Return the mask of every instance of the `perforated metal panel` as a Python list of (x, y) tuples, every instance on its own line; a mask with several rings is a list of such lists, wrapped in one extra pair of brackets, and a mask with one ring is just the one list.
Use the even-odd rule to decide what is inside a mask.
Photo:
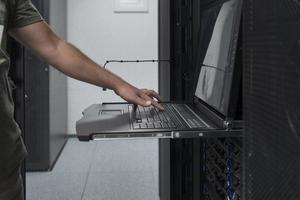
[(203, 194), (204, 192), (203, 199), (206, 200), (242, 200), (242, 168), (244, 167), (242, 164), (242, 148), (243, 144), (241, 138), (211, 138), (207, 139), (203, 145), (204, 153), (203, 159), (204, 161), (203, 169), (204, 175)]
[(245, 26), (246, 30), (245, 45), (246, 52), (245, 61), (244, 93), (246, 132), (246, 184), (245, 199), (250, 200), (296, 200), (300, 199), (300, 61), (300, 0), (247, 0), (245, 4)]

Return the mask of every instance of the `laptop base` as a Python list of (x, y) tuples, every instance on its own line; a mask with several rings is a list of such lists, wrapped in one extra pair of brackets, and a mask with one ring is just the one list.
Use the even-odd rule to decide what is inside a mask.
[[(242, 137), (243, 133), (242, 122), (234, 121), (230, 123), (223, 122), (223, 126), (212, 126), (199, 128), (179, 129), (151, 129), (135, 130), (130, 124), (130, 113), (128, 109), (129, 104), (123, 103), (105, 103), (103, 104), (94, 104), (84, 110), (82, 119), (78, 121), (76, 125), (77, 131), (77, 136), (80, 141), (101, 140), (140, 139), (173, 139), (196, 138), (221, 137)], [(228, 126), (224, 126), (224, 124), (228, 124)]]

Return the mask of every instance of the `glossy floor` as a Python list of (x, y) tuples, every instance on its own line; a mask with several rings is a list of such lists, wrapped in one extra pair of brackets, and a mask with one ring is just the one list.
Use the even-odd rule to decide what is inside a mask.
[(134, 140), (90, 142), (80, 142), (74, 138), (68, 141), (53, 171), (49, 172), (41, 172), (27, 173), (27, 200), (158, 200), (158, 140)]

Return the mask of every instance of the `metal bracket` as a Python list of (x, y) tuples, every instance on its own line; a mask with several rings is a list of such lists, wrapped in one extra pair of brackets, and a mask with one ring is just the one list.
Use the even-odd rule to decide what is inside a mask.
[(152, 133), (111, 133), (95, 134), (92, 136), (92, 140), (97, 140), (95, 141), (104, 140), (114, 140), (135, 139), (179, 139), (198, 138), (219, 137), (242, 137), (243, 131), (242, 129), (237, 129), (227, 130), (223, 129), (221, 130), (212, 130), (194, 131), (196, 130), (188, 131), (174, 131), (170, 132)]

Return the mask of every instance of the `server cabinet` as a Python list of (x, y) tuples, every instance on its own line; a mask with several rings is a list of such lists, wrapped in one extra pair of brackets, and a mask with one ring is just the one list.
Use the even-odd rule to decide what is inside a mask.
[[(243, 109), (238, 113), (244, 117), (245, 125), (245, 138), (214, 138), (198, 140), (191, 140), (171, 141), (169, 146), (170, 158), (170, 199), (242, 199), (246, 200), (259, 199), (298, 199), (300, 184), (299, 172), (300, 168), (299, 104), (300, 100), (299, 93), (299, 66), (300, 6), (299, 1), (289, 0), (285, 1), (257, 0), (246, 0), (244, 3), (243, 34), (240, 60), (243, 64), (243, 97), (239, 104)], [(171, 30), (171, 50), (176, 57), (176, 64), (171, 66), (171, 75), (176, 80), (180, 80), (176, 88), (180, 88), (180, 91), (171, 92), (171, 97), (175, 99), (183, 99), (189, 94), (185, 77), (188, 70), (180, 66), (186, 58), (182, 49), (186, 34), (185, 29), (187, 22), (193, 19), (190, 14), (187, 21), (181, 22), (183, 19), (182, 15), (186, 16), (188, 1), (173, 1), (171, 27), (173, 26), (173, 33)], [(211, 4), (219, 2), (201, 0), (200, 5), (200, 11), (204, 3)], [(191, 66), (187, 64), (185, 68)], [(193, 61), (197, 60), (194, 56)]]
[(170, 36), (171, 42), (170, 46), (171, 50), (170, 55), (172, 60), (170, 72), (170, 80), (172, 83), (170, 90), (170, 96), (171, 100), (183, 101), (192, 100), (193, 98), (193, 90), (195, 86), (194, 82), (198, 79), (194, 75), (197, 70), (195, 66), (197, 54), (197, 47), (196, 43), (198, 32), (198, 28), (200, 20), (200, 1), (188, 0), (184, 0), (182, 1), (171, 1), (170, 5), (171, 11), (170, 13), (171, 17), (170, 21), (171, 27), (171, 32)]
[[(11, 60), (11, 66), (9, 74), (10, 79), (11, 77), (11, 82), (14, 87), (13, 88), (13, 96), (15, 108), (15, 116), (14, 116), (16, 121), (19, 125), (22, 131), (22, 137), (24, 141), (25, 139), (25, 133), (24, 129), (25, 125), (25, 117), (24, 115), (25, 111), (24, 84), (24, 67), (23, 69), (24, 64), (23, 60), (24, 56), (24, 50), (22, 46), (15, 41), (11, 39), (10, 38), (8, 44), (9, 48), (8, 50)], [(27, 188), (26, 187), (25, 163), (24, 163), (21, 170), (22, 173), (23, 183), (24, 188)], [(24, 196), (26, 196), (25, 190), (25, 189), (24, 190)]]
[[(23, 49), (21, 55), (17, 60), (19, 71), (22, 72), (18, 78), (17, 83), (17, 101), (25, 106), (15, 111), (18, 113), (23, 113), (24, 124), (22, 132), (26, 133), (25, 137), (27, 149), (29, 154), (27, 158), (26, 166), (28, 171), (45, 170), (49, 170), (53, 166), (61, 151), (67, 139), (67, 100), (66, 77), (59, 72), (55, 70), (39, 58), (28, 49)], [(48, 23), (62, 36), (66, 36), (66, 26), (65, 22), (66, 16), (66, 1), (42, 0), (44, 1), (34, 0), (32, 1)]]
[(300, 2), (296, 0), (275, 1), (267, 0), (247, 0), (245, 10), (246, 26), (245, 50), (246, 48), (244, 73), (245, 77), (245, 87), (244, 94), (246, 133), (245, 141), (247, 154), (246, 159), (246, 176), (245, 195), (244, 199), (251, 200), (261, 199), (268, 200), (278, 200), (285, 199), (294, 200), (299, 199), (300, 193), (300, 105), (300, 67)]
[[(208, 139), (187, 139), (164, 141), (160, 141), (160, 194), (161, 200), (204, 200), (212, 199), (216, 200), (229, 199), (242, 199), (243, 165), (243, 138), (210, 138)], [(203, 9), (225, 1), (214, 0), (203, 0), (199, 1), (191, 0), (177, 0), (168, 2), (169, 8), (164, 7), (168, 3), (164, 2), (159, 11), (165, 14), (168, 9), (170, 12), (170, 42), (169, 47), (171, 63), (170, 72), (170, 99), (178, 101), (192, 99), (198, 77), (200, 70), (195, 66), (199, 66), (203, 60), (205, 49), (199, 48), (199, 43), (205, 43), (205, 41), (200, 41), (199, 35), (204, 29), (200, 24), (202, 8)], [(236, 61), (237, 65), (243, 65), (243, 38), (240, 37)], [(238, 107), (236, 115), (237, 119), (242, 119), (242, 83), (241, 83)], [(166, 48), (159, 48), (166, 53)], [(165, 30), (165, 25), (160, 29)], [(243, 34), (241, 27), (240, 36)], [(162, 36), (164, 32), (160, 33)]]
[[(171, 13), (170, 6), (170, 0), (159, 1), (159, 60), (170, 60), (170, 18), (171, 20), (170, 11)], [(170, 139), (165, 139), (163, 140), (159, 140), (159, 195), (161, 199), (169, 200), (170, 198)], [(164, 62), (159, 62), (159, 92), (164, 102), (165, 101), (170, 101), (170, 68), (172, 61), (170, 63)]]
[[(197, 33), (199, 29), (200, 15), (200, 1), (188, 0), (181, 1), (171, 1), (170, 5), (171, 9), (171, 18), (170, 22), (171, 26), (171, 43), (170, 47), (171, 51), (170, 55), (172, 60), (170, 73), (172, 85), (170, 92), (170, 96), (171, 100), (181, 101), (187, 101), (193, 99), (193, 92), (197, 78), (193, 75), (200, 72), (195, 69), (197, 53), (197, 46), (195, 41), (197, 40)], [(169, 199), (176, 200), (183, 199), (187, 200), (192, 199), (198, 199), (201, 192), (200, 181), (200, 170), (201, 155), (200, 150), (201, 140), (189, 139), (171, 141), (169, 145), (170, 157), (170, 194)]]

